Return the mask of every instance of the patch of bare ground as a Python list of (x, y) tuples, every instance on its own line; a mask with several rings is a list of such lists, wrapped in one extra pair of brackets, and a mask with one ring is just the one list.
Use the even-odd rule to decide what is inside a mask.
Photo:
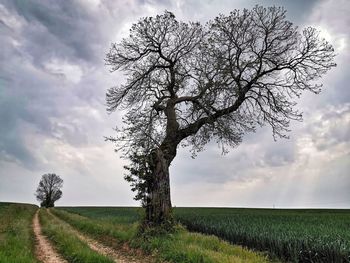
[(51, 243), (49, 241), (42, 233), (38, 214), (39, 210), (38, 210), (35, 215), (33, 219), (33, 228), (36, 241), (35, 253), (38, 260), (44, 263), (69, 263), (61, 257), (55, 250)]
[[(126, 246), (120, 247), (108, 246), (80, 232), (63, 220), (54, 215), (49, 209), (48, 213), (72, 231), (79, 239), (88, 244), (89, 247), (93, 250), (112, 259), (116, 262), (121, 263), (148, 263), (155, 261), (149, 256), (144, 255), (143, 253), (137, 250), (131, 249)], [(106, 239), (105, 242), (111, 244), (112, 241)]]

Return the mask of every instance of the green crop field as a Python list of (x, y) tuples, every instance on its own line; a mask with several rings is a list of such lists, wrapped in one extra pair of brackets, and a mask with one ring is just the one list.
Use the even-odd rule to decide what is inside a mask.
[[(233, 245), (214, 236), (190, 232), (180, 226), (176, 226), (176, 231), (171, 233), (157, 233), (157, 235), (141, 235), (138, 231), (139, 224), (137, 221), (143, 213), (141, 208), (89, 208), (39, 209), (39, 221), (33, 225), (34, 215), (38, 208), (37, 206), (28, 204), (0, 203), (0, 263), (38, 263), (44, 247), (47, 256), (55, 258), (55, 250), (58, 257), (64, 258), (69, 262), (85, 263), (106, 262), (114, 262), (114, 259), (101, 250), (94, 249), (91, 245), (95, 242), (99, 242), (115, 252), (126, 262), (137, 258), (137, 262), (169, 262), (178, 263), (182, 262), (191, 263), (205, 262), (210, 263), (263, 263), (271, 262), (265, 253), (250, 250), (237, 245)], [(89, 241), (82, 239), (80, 234), (86, 235), (96, 241)], [(85, 215), (83, 216), (77, 215), (75, 212)], [(35, 235), (33, 228), (35, 224)]]
[[(74, 258), (75, 262), (110, 262), (110, 259), (104, 257), (93, 251), (77, 238), (71, 228), (72, 227), (118, 250), (125, 248), (125, 243), (131, 249), (142, 250), (145, 254), (152, 256), (151, 260), (172, 262), (255, 262), (259, 263), (271, 261), (296, 262), (336, 262), (343, 263), (350, 262), (350, 210), (328, 210), (306, 209), (295, 210), (269, 209), (204, 208), (174, 208), (176, 219), (189, 230), (210, 235), (203, 235), (189, 232), (179, 226), (177, 231), (172, 234), (145, 238), (137, 235), (138, 221), (142, 216), (143, 212), (142, 208), (118, 207), (59, 207), (51, 210), (54, 215), (64, 221), (60, 221), (45, 210), (41, 210), (40, 215), (43, 231), (46, 236), (51, 239), (56, 248), (65, 258), (70, 260)], [(34, 253), (34, 240), (32, 226), (32, 222), (37, 206), (26, 204), (0, 203), (0, 262), (12, 263), (23, 262), (33, 263), (38, 262)], [(270, 259), (266, 259), (266, 251), (270, 255)], [(253, 248), (255, 252), (241, 247)], [(232, 245), (219, 239), (229, 241)]]
[[(176, 218), (190, 230), (215, 235), (231, 242), (259, 250), (269, 252), (271, 256), (276, 256), (284, 261), (299, 262), (350, 262), (350, 210), (322, 210), (310, 209), (290, 210), (268, 209), (244, 209), (222, 208), (175, 208)], [(93, 207), (66, 207), (65, 210), (95, 219), (102, 218), (114, 221), (135, 222), (142, 214), (140, 209), (133, 208)]]
[(207, 233), (214, 234), (232, 242), (261, 250), (265, 250), (269, 251), (282, 259), (297, 262), (350, 262), (350, 210), (287, 210), (265, 209), (236, 209), (214, 208), (182, 208), (176, 210), (177, 218), (191, 230)]
[(155, 236), (138, 236), (137, 231), (138, 224), (135, 222), (141, 214), (140, 209), (134, 208), (104, 208), (100, 207), (90, 208), (56, 208), (52, 210), (53, 214), (71, 225), (78, 230), (99, 240), (113, 246), (119, 251), (123, 248), (123, 244), (127, 244), (133, 249), (143, 250), (148, 255), (152, 255), (154, 260), (150, 262), (171, 262), (178, 263), (182, 262), (191, 263), (240, 263), (244, 262), (255, 263), (260, 263), (269, 262), (265, 254), (260, 253), (248, 250), (236, 245), (232, 245), (219, 239), (218, 237), (189, 232), (180, 227), (174, 233), (168, 234), (159, 234)]

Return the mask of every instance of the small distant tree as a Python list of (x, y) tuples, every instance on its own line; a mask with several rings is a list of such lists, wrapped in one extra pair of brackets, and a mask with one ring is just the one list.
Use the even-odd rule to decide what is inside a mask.
[(106, 97), (109, 113), (118, 109), (126, 110), (123, 127), (117, 130), (117, 136), (108, 138), (117, 144), (118, 149), (125, 149), (125, 154), (131, 161), (126, 178), (137, 193), (136, 199), (141, 200), (146, 209), (146, 225), (157, 226), (172, 221), (171, 210), (169, 167), (176, 155), (179, 146), (191, 146), (194, 152), (202, 150), (205, 145), (213, 139), (226, 151), (226, 146), (237, 146), (242, 140), (245, 133), (255, 131), (257, 127), (267, 124), (271, 126), (274, 137), (285, 137), (291, 120), (301, 120), (302, 115), (295, 107), (297, 99), (304, 90), (319, 94), (321, 85), (317, 80), (334, 66), (334, 49), (328, 42), (319, 37), (319, 33), (314, 28), (308, 27), (301, 31), (285, 18), (285, 9), (277, 7), (266, 8), (257, 6), (251, 10), (235, 10), (227, 15), (220, 15), (204, 25), (197, 22), (185, 23), (177, 20), (171, 12), (142, 19), (131, 27), (129, 36), (117, 44), (113, 44), (106, 58), (106, 63), (111, 66), (111, 71), (122, 70), (127, 77), (125, 83), (109, 89)]
[(53, 173), (48, 173), (50, 174), (44, 174), (41, 179), (39, 183), (39, 185), (36, 191), (36, 197), (37, 199), (40, 203), (41, 207), (54, 207), (54, 203), (62, 197), (62, 193), (61, 189), (63, 185), (63, 180), (57, 175)]

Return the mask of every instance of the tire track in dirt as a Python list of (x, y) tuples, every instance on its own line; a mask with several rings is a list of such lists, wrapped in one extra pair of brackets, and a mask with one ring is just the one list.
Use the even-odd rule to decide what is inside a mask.
[(42, 233), (41, 226), (39, 220), (39, 209), (35, 214), (34, 218), (33, 219), (33, 228), (36, 241), (35, 252), (36, 256), (38, 260), (44, 263), (68, 263), (68, 261), (64, 260), (55, 250), (51, 243), (49, 241)]
[(131, 256), (127, 256), (110, 247), (103, 244), (98, 241), (87, 236), (83, 234), (70, 225), (70, 224), (59, 218), (56, 215), (52, 214), (50, 210), (47, 210), (49, 214), (68, 228), (81, 240), (87, 244), (90, 248), (91, 249), (101, 254), (111, 258), (114, 262), (123, 263), (141, 263), (152, 262), (146, 257), (141, 260), (139, 260)]

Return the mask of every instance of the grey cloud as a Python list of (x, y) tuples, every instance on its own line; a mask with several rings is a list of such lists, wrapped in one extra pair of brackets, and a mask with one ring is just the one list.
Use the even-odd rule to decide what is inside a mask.
[[(291, 2), (292, 1), (276, 0), (267, 0), (263, 2), (259, 0), (234, 0), (236, 1), (227, 0), (219, 1), (219, 2), (208, 0), (202, 1), (190, 0), (186, 1), (172, 2), (172, 5), (168, 4), (170, 8), (172, 8), (178, 11), (178, 15), (182, 18), (193, 20), (198, 20), (202, 22), (206, 22), (210, 19), (214, 19), (219, 13), (227, 13), (236, 9), (241, 9), (246, 8), (250, 9), (256, 5), (273, 6), (281, 6), (286, 8), (287, 12), (287, 18), (291, 20), (297, 24), (300, 23), (308, 17), (310, 11), (314, 6), (317, 2), (317, 0), (311, 0), (307, 1), (299, 0)], [(162, 3), (165, 1), (157, 1)], [(179, 8), (175, 6), (179, 4)]]
[(27, 167), (31, 167), (35, 166), (35, 160), (31, 154), (30, 150), (25, 146), (25, 142), (23, 136), (23, 129), (20, 124), (18, 120), (20, 119), (24, 120), (25, 119), (30, 120), (35, 117), (30, 115), (26, 110), (25, 107), (26, 102), (25, 99), (10, 93), (2, 87), (2, 93), (3, 97), (0, 101), (0, 107), (5, 110), (0, 110), (0, 147), (2, 154), (0, 158), (3, 158), (14, 161), (18, 161)]
[(207, 146), (205, 151), (200, 153), (194, 160), (188, 161), (189, 155), (186, 148), (179, 150), (179, 158), (175, 159), (172, 169), (174, 181), (178, 184), (187, 184), (193, 181), (211, 182), (217, 184), (225, 183), (231, 181), (244, 182), (256, 179), (256, 177), (268, 179), (269, 174), (254, 173), (254, 170), (272, 167), (285, 167), (295, 162), (296, 156), (294, 137), (290, 140), (284, 140), (274, 141), (269, 127), (258, 129), (256, 133), (248, 134), (243, 138), (243, 142), (238, 147), (231, 149), (227, 155), (222, 155), (220, 150), (217, 145), (211, 143)]
[[(312, 141), (318, 151), (325, 151), (331, 153), (334, 151), (339, 151), (338, 146), (344, 144), (349, 146), (350, 140), (349, 119), (350, 113), (350, 104), (346, 104), (335, 107), (331, 106), (313, 112), (307, 115), (304, 123), (293, 123), (289, 140), (281, 139), (274, 141), (271, 135), (271, 130), (267, 127), (258, 129), (256, 133), (248, 134), (243, 140), (242, 144), (236, 148), (231, 150), (229, 154), (225, 156), (220, 156), (220, 150), (215, 145), (211, 144), (207, 147), (207, 151), (200, 153), (197, 159), (186, 162), (189, 156), (185, 149), (179, 151), (179, 157), (174, 163), (172, 170), (176, 184), (186, 184), (190, 182), (200, 181), (216, 183), (217, 184), (233, 181), (241, 182), (259, 179), (269, 179), (269, 171), (279, 167), (285, 169), (294, 165), (299, 165), (309, 162), (312, 155), (304, 156), (300, 155), (300, 151), (304, 147), (299, 140), (305, 138), (312, 138)], [(255, 170), (261, 170), (265, 172), (256, 173)]]
[(3, 134), (1, 130), (0, 132), (2, 137), (2, 139), (0, 142), (0, 160), (4, 160), (8, 162), (20, 163), (18, 165), (22, 165), (30, 169), (34, 168), (36, 161), (33, 157), (30, 151), (24, 146), (25, 144), (20, 135), (18, 132), (14, 132), (8, 133)]
[(350, 175), (349, 177), (350, 163), (349, 161), (350, 157), (350, 153), (341, 158), (336, 162), (331, 162), (329, 165), (325, 166), (317, 180), (314, 184), (317, 184), (318, 187), (312, 188), (312, 194), (319, 197), (318, 202), (322, 204), (326, 204), (330, 207), (338, 205), (345, 205), (350, 203)]
[[(296, 24), (300, 24), (301, 23), (306, 19), (307, 19), (310, 12), (312, 10), (319, 0), (310, 0), (306, 1), (302, 0), (294, 0), (293, 2), (289, 1), (279, 0), (276, 1), (272, 0), (268, 0), (266, 4), (270, 5), (281, 6), (285, 7), (287, 11), (287, 18), (289, 19)], [(261, 4), (261, 1), (256, 1), (257, 4)]]
[[(32, 132), (79, 147), (91, 143), (103, 143), (103, 133), (108, 127), (111, 131), (115, 123), (107, 123), (104, 100), (106, 89), (115, 84), (116, 78), (109, 73), (103, 62), (105, 52), (112, 41), (116, 40), (117, 34), (121, 29), (120, 24), (125, 19), (128, 12), (135, 16), (140, 11), (133, 1), (103, 1), (94, 11), (82, 1), (69, 2), (65, 1), (49, 1), (45, 2), (32, 0), (30, 1), (2, 1), (0, 5), (1, 11), (4, 15), (3, 23), (0, 27), (0, 32), (2, 51), (0, 55), (0, 76), (2, 80), (0, 88), (4, 98), (0, 102), (1, 111), (0, 122), (10, 128), (1, 130), (0, 137), (2, 158), (12, 159), (35, 166), (35, 149), (30, 149), (26, 142), (29, 133), (21, 130), (23, 125), (29, 125)], [(15, 143), (12, 139), (14, 133), (17, 138)], [(16, 143), (17, 147), (9, 148)]]
[[(31, 126), (34, 132), (62, 140), (74, 145), (81, 145), (87, 142), (85, 126), (96, 120), (93, 116), (88, 116), (86, 112), (76, 112), (75, 107), (91, 107), (80, 95), (72, 84), (59, 77), (53, 75), (45, 69), (44, 64), (48, 62), (53, 58), (61, 58), (76, 61), (83, 57), (78, 54), (74, 54), (74, 49), (81, 50), (88, 49), (88, 54), (97, 55), (88, 44), (94, 42), (94, 35), (87, 36), (88, 28), (81, 26), (84, 22), (74, 23), (73, 17), (81, 18), (91, 22), (88, 18), (71, 10), (80, 10), (76, 5), (69, 9), (66, 2), (41, 3), (25, 1), (6, 1), (2, 10), (7, 16), (3, 22), (6, 26), (0, 26), (1, 43), (2, 49), (0, 67), (0, 105), (1, 109), (0, 116), (1, 127), (0, 132), (1, 159), (16, 161), (21, 163), (27, 167), (36, 167), (36, 161), (34, 151), (25, 142), (28, 131), (23, 131), (25, 125)], [(102, 91), (97, 97), (95, 90), (91, 96), (100, 102), (104, 95)], [(97, 88), (85, 84), (81, 89), (85, 88), (85, 94)], [(71, 44), (80, 40), (80, 48)], [(80, 36), (80, 32), (86, 35), (86, 39)], [(65, 22), (65, 20), (69, 15), (71, 19)], [(86, 41), (90, 37), (93, 41)], [(97, 103), (90, 100), (91, 104)]]
[(285, 166), (290, 164), (294, 162), (295, 160), (295, 154), (296, 156), (295, 150), (294, 143), (289, 141), (284, 141), (276, 144), (272, 147), (266, 146), (266, 151), (264, 154), (264, 159), (267, 166)]
[(33, 58), (39, 58), (41, 54), (45, 54), (45, 52), (60, 56), (64, 55), (73, 56), (85, 60), (96, 60), (95, 53), (92, 46), (98, 41), (99, 35), (99, 30), (91, 35), (91, 30), (94, 26), (94, 17), (89, 15), (77, 1), (70, 2), (64, 1), (32, 1), (9, 1), (5, 2), (8, 7), (26, 20), (28, 24), (23, 36), (26, 39), (33, 40), (28, 43), (31, 52), (35, 51)]
[(334, 61), (337, 63), (337, 67), (330, 72), (322, 79), (323, 87), (321, 94), (317, 100), (313, 100), (313, 96), (306, 96), (305, 103), (309, 109), (321, 108), (327, 105), (337, 105), (347, 103), (350, 101), (350, 91), (348, 83), (348, 77), (350, 73), (350, 69), (348, 66), (348, 62), (350, 59), (350, 36), (349, 32), (350, 22), (350, 18), (348, 14), (350, 11), (350, 2), (346, 0), (335, 1), (333, 0), (324, 0), (318, 2), (311, 11), (308, 18), (302, 23), (306, 26), (313, 26), (321, 31), (321, 37), (325, 37), (333, 46), (337, 55)]
[(309, 132), (312, 137), (312, 139), (319, 151), (320, 150), (326, 150), (339, 144), (344, 143), (350, 143), (350, 103), (348, 103), (343, 105), (335, 107), (329, 106), (322, 110), (320, 114), (317, 119), (311, 119), (310, 122), (305, 129)]
[[(206, 21), (213, 18), (220, 12), (227, 12), (236, 8), (249, 7), (262, 2), (256, 1), (156, 1), (134, 0), (102, 1), (96, 6), (89, 6), (88, 1), (20, 1), (0, 0), (0, 12), (8, 12), (11, 17), (0, 16), (0, 38), (1, 44), (0, 63), (0, 178), (12, 189), (20, 182), (22, 174), (35, 179), (26, 178), (25, 183), (38, 178), (32, 176), (54, 167), (58, 173), (65, 174), (73, 179), (67, 181), (67, 196), (87, 204), (93, 204), (94, 200), (88, 197), (88, 190), (80, 200), (74, 193), (77, 184), (87, 178), (85, 186), (100, 182), (99, 191), (109, 191), (109, 197), (115, 195), (115, 190), (103, 188), (113, 180), (116, 190), (121, 183), (121, 166), (111, 147), (102, 148), (104, 135), (113, 135), (112, 128), (119, 119), (119, 113), (107, 116), (105, 112), (104, 97), (107, 88), (121, 83), (122, 74), (110, 74), (104, 65), (103, 58), (111, 42), (117, 41), (127, 32), (128, 26), (140, 17), (162, 12), (166, 9), (175, 13), (179, 19)], [(275, 181), (284, 180), (284, 173), (303, 162), (298, 159), (298, 139), (307, 136), (312, 137), (317, 150), (328, 153), (338, 145), (349, 143), (348, 111), (339, 111), (350, 98), (350, 92), (346, 81), (349, 71), (346, 66), (349, 51), (347, 46), (339, 55), (339, 67), (324, 79), (326, 89), (318, 96), (312, 96), (302, 101), (300, 107), (306, 111), (305, 122), (301, 124), (293, 124), (290, 140), (273, 141), (270, 128), (266, 127), (246, 136), (242, 144), (225, 156), (221, 156), (221, 150), (212, 143), (195, 160), (191, 159), (187, 149), (180, 150), (171, 168), (171, 178), (174, 188), (186, 187), (199, 182), (220, 190), (227, 184), (246, 186), (253, 182), (261, 182), (261, 188), (244, 188), (244, 196), (258, 204), (271, 191), (271, 201), (281, 185)], [(315, 189), (309, 189), (317, 198), (327, 191), (326, 201), (337, 190), (341, 191), (339, 198), (347, 198), (346, 189), (349, 185), (347, 174), (348, 165), (340, 165), (336, 162), (328, 167), (326, 173), (333, 173), (332, 188), (327, 190), (327, 175), (315, 182)], [(311, 1), (277, 1), (269, 0), (263, 5), (284, 5), (288, 11), (288, 17), (297, 24), (306, 24), (309, 16), (323, 2)], [(311, 186), (303, 181), (308, 179), (308, 174), (300, 174), (300, 177), (292, 177), (284, 202), (291, 204), (299, 190)], [(328, 17), (332, 30), (349, 42), (347, 27)], [(54, 143), (35, 148), (27, 141), (34, 137)], [(191, 189), (186, 198), (188, 202), (201, 190)], [(231, 203), (219, 194), (214, 204)], [(122, 188), (126, 194), (123, 202), (131, 201), (129, 188)], [(1, 184), (1, 192), (11, 191)], [(16, 183), (8, 176), (15, 173)], [(100, 204), (107, 202), (101, 194)], [(17, 192), (26, 191), (22, 185)], [(319, 112), (322, 119), (314, 119)], [(344, 163), (350, 156), (342, 156)], [(337, 106), (333, 111), (327, 105)], [(77, 77), (76, 68), (81, 71)], [(28, 195), (32, 196), (32, 189)], [(107, 170), (106, 163), (110, 164)], [(114, 182), (115, 177), (120, 178)]]

